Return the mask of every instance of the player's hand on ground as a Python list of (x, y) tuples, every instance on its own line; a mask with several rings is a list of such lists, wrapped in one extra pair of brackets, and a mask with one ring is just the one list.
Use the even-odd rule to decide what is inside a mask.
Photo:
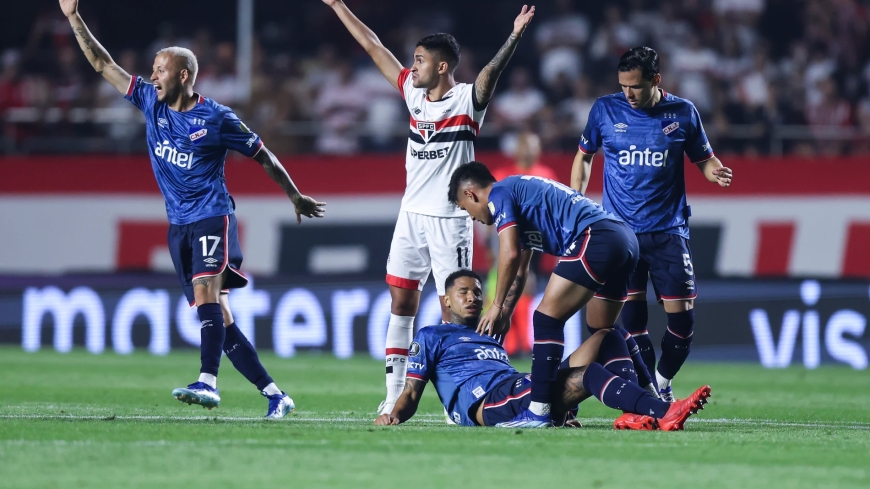
[(495, 324), (500, 320), (502, 311), (499, 307), (492, 305), (487, 310), (481, 317), (476, 331), (478, 334), (494, 336), (496, 333), (494, 332)]
[(389, 414), (383, 414), (374, 420), (374, 424), (378, 426), (394, 426), (399, 424), (399, 419)]
[[(528, 25), (534, 16), (535, 12), (535, 8), (534, 4), (530, 9), (527, 5), (523, 5), (521, 12), (514, 22), (513, 34), (517, 36), (521, 36)], [(327, 0), (323, 0), (324, 2), (329, 1)]]
[(326, 203), (324, 202), (319, 202), (308, 196), (302, 195), (293, 201), (297, 218), (297, 222), (301, 224), (301, 217), (303, 216), (311, 218), (314, 217), (322, 218), (324, 216)]
[(726, 187), (730, 186), (732, 178), (732, 170), (727, 167), (721, 167), (713, 170), (713, 174), (717, 179), (717, 183), (722, 187)]
[(78, 0), (58, 0), (63, 13), (67, 17), (74, 15), (77, 11)]

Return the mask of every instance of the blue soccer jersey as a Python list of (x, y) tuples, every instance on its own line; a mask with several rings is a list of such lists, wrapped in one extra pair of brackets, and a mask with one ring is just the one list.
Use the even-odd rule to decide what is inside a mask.
[(194, 108), (186, 112), (178, 112), (170, 109), (167, 104), (158, 101), (155, 87), (142, 78), (133, 76), (125, 97), (144, 112), (146, 123), (146, 135), (153, 172), (165, 200), (169, 222), (178, 225), (188, 224), (208, 218), (233, 214), (233, 205), (225, 183), (224, 165), (228, 150), (232, 149), (248, 157), (254, 156), (262, 146), (259, 136), (249, 130), (229, 108), (201, 96)]
[(456, 423), (467, 426), (476, 426), (474, 419), (475, 413), (469, 412), (472, 406), (482, 399), (493, 388), (517, 372), (509, 363), (507, 353), (501, 345), (491, 337), (478, 334), (473, 328), (455, 324), (443, 324), (422, 328), (415, 336), (409, 350), (407, 377), (419, 380), (432, 382), (444, 407)]
[(686, 200), (683, 152), (694, 164), (713, 158), (713, 152), (703, 128), (698, 112), (691, 102), (663, 91), (661, 101), (652, 108), (636, 110), (632, 108), (622, 93), (601, 97), (594, 104), (579, 144), (580, 151), (590, 154), (603, 147), (605, 157), (603, 207), (628, 223), (635, 233), (666, 232), (689, 237), (687, 221), (690, 213)]
[(579, 192), (561, 183), (543, 177), (514, 175), (494, 184), (489, 195), (488, 207), (499, 233), (516, 225), (519, 230), (521, 247), (557, 256), (565, 256), (575, 251), (572, 247), (587, 226), (605, 219), (620, 220), (613, 215), (607, 212), (598, 204), (584, 196)]

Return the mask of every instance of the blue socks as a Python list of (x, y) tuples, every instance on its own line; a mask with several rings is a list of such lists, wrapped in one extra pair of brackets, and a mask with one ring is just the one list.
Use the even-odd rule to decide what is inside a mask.
[[(636, 377), (634, 381), (638, 383), (642, 386), (647, 386), (654, 381), (639, 352), (639, 348), (633, 337), (619, 324), (614, 324), (613, 329), (621, 334), (632, 361)], [(588, 331), (592, 334), (599, 330), (587, 326)], [(598, 361), (604, 365), (607, 361)], [(599, 352), (599, 359), (601, 358), (601, 352)], [(604, 345), (602, 342), (602, 349)]]
[(564, 352), (564, 329), (565, 323), (535, 310), (533, 317), (534, 338), (532, 366), (532, 379), (531, 402), (551, 404), (551, 389), (556, 379), (558, 368)]
[(666, 379), (673, 379), (689, 355), (693, 335), (694, 315), (694, 309), (677, 313), (668, 313), (668, 326), (661, 343), (662, 351), (658, 367), (659, 374)]
[(639, 354), (650, 373), (654, 371), (656, 362), (656, 356), (653, 344), (650, 338), (647, 330), (648, 318), (648, 309), (646, 300), (639, 301), (627, 301), (624, 305), (620, 316), (625, 329), (634, 339), (639, 349)]
[(197, 312), (201, 323), (201, 373), (209, 374), (217, 376), (221, 358), (221, 353), (225, 338), (225, 331), (221, 306), (217, 303), (200, 304), (197, 308)]
[(621, 378), (638, 384), (638, 376), (636, 372), (626, 344), (620, 332), (615, 329), (608, 332), (602, 340), (596, 362), (602, 365), (605, 369)]
[(273, 380), (268, 374), (259, 359), (256, 350), (235, 323), (226, 327), (226, 336), (223, 345), (223, 350), (235, 368), (250, 382), (256, 386), (258, 390), (263, 391)]
[(651, 416), (655, 418), (662, 418), (670, 407), (669, 403), (655, 398), (640, 386), (627, 380), (615, 376), (598, 363), (592, 363), (585, 370), (582, 382), (585, 390), (609, 407), (627, 412)]

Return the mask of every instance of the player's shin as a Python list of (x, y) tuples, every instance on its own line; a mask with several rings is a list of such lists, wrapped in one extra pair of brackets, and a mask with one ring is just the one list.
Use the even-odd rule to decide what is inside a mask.
[(656, 362), (656, 356), (653, 344), (647, 331), (648, 315), (648, 308), (645, 300), (632, 300), (625, 302), (620, 316), (624, 327), (633, 338), (638, 346), (640, 356), (643, 360), (650, 374), (654, 371)]
[(408, 350), (413, 338), (414, 331), (413, 326), (415, 316), (400, 316), (391, 314), (387, 331), (386, 344), (386, 373), (387, 403), (395, 403), (404, 388), (408, 357)]
[(226, 335), (223, 346), (223, 351), (236, 369), (250, 382), (256, 386), (259, 391), (264, 392), (268, 395), (276, 395), (281, 393), (261, 363), (254, 347), (235, 323), (226, 327)]
[[(612, 373), (630, 382), (639, 383), (638, 377), (627, 345), (622, 332), (617, 329), (613, 329), (605, 335), (599, 347), (599, 351), (597, 357), (597, 362), (599, 363)], [(647, 383), (641, 383), (642, 387)]]
[(638, 385), (627, 380), (614, 375), (598, 363), (592, 363), (587, 367), (583, 377), (583, 387), (604, 404), (609, 407), (627, 412), (660, 418), (664, 416), (670, 407), (669, 403), (659, 400)]
[(564, 329), (565, 323), (535, 310), (533, 317), (534, 337), (532, 368), (532, 378), (531, 403), (529, 409), (536, 415), (544, 415), (549, 413), (551, 405), (551, 390), (557, 376), (558, 368), (564, 352)]
[(207, 384), (214, 388), (216, 387), (216, 377), (218, 373), (223, 345), (225, 338), (225, 331), (221, 306), (217, 303), (208, 303), (197, 306), (197, 311), (201, 324), (201, 373), (199, 381)]
[(661, 357), (657, 369), (657, 377), (661, 376), (659, 383), (659, 389), (667, 387), (661, 384), (669, 384), (688, 357), (693, 338), (694, 310), (690, 310), (674, 313), (667, 313), (668, 319), (668, 326), (661, 343), (662, 349)]

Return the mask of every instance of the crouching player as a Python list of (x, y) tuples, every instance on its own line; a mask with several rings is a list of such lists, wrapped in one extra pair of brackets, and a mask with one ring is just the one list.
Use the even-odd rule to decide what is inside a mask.
[[(380, 415), (375, 421), (375, 425), (397, 425), (411, 418), (415, 413), (427, 382), (432, 382), (445, 408), (456, 424), (468, 426), (493, 426), (510, 420), (529, 408), (533, 379), (530, 374), (516, 372), (509, 362), (506, 351), (493, 337), (476, 333), (483, 302), (480, 278), (471, 270), (460, 270), (447, 277), (445, 284), (445, 302), (449, 309), (452, 322), (421, 328), (410, 347), (408, 370), (405, 387), (391, 413)], [(625, 429), (677, 431), (682, 429), (687, 418), (702, 408), (710, 394), (710, 387), (704, 385), (687, 398), (671, 404), (659, 399), (639, 385), (624, 337), (614, 329), (598, 330), (560, 365), (556, 382), (552, 384), (553, 418), (559, 426), (575, 415), (579, 403), (593, 395), (607, 406), (626, 412), (614, 422), (614, 429)]]

